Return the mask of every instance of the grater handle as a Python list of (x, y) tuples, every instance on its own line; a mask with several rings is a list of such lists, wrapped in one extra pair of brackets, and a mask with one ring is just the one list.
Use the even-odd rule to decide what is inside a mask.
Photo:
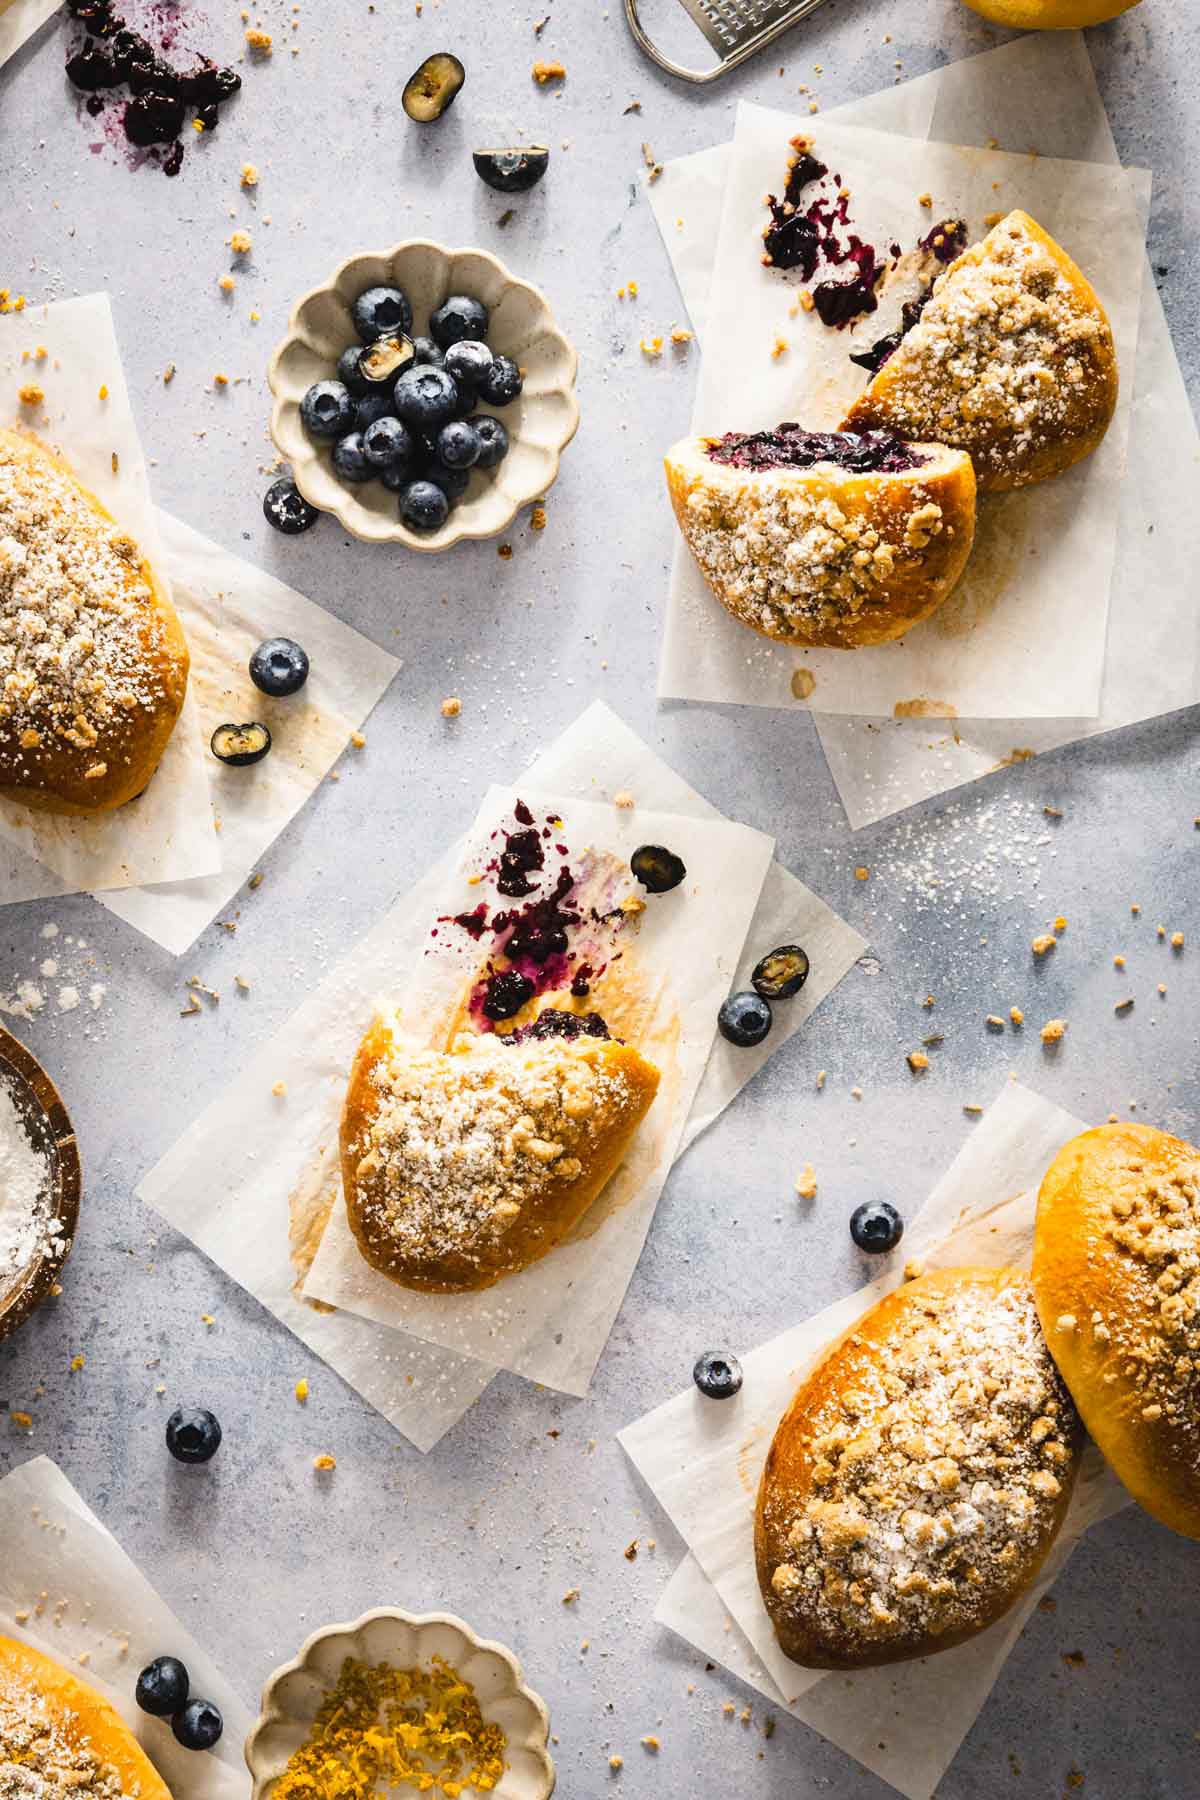
[(667, 73), (696, 85), (709, 84), (740, 64), (783, 32), (823, 4), (823, 0), (798, 0), (794, 8), (774, 25), (754, 35), (708, 70), (695, 70), (677, 63), (663, 54), (647, 35), (638, 15), (638, 0), (624, 0), (625, 13), (630, 31), (639, 47), (648, 58)]

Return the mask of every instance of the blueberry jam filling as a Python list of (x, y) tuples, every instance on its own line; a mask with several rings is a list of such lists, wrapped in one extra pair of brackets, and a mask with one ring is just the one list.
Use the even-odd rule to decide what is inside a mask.
[(533, 1023), (510, 1034), (508, 1041), (515, 1043), (527, 1040), (542, 1040), (550, 1038), (577, 1039), (584, 1036), (610, 1041), (610, 1032), (604, 1019), (596, 1012), (577, 1014), (554, 1008), (546, 1008)]
[(542, 841), (536, 829), (530, 828), (512, 834), (508, 837), (505, 850), (500, 855), (497, 882), (498, 891), (507, 897), (520, 898), (533, 892), (536, 884), (527, 879), (530, 874), (540, 871), (544, 867), (545, 857)]
[(220, 105), (239, 91), (242, 79), (232, 68), (222, 68), (206, 57), (188, 71), (177, 71), (143, 35), (129, 27), (114, 9), (113, 0), (68, 0), (68, 12), (85, 27), (88, 37), (67, 59), (64, 70), (73, 86), (88, 95), (87, 112), (94, 117), (104, 110), (103, 93), (127, 85), (131, 95), (122, 112), (122, 126), (128, 142), (141, 150), (169, 146), (159, 160), (164, 173), (170, 176), (178, 173), (185, 153), (180, 135), (188, 109), (204, 132), (217, 129)]
[(890, 473), (921, 467), (927, 459), (902, 440), (886, 431), (860, 433), (842, 432), (820, 433), (803, 431), (796, 423), (784, 422), (774, 432), (729, 433), (709, 445), (707, 453), (712, 461), (737, 468), (760, 470), (785, 467), (806, 468), (825, 461), (853, 473), (875, 472)]
[[(902, 304), (900, 329), (878, 339), (864, 352), (851, 354), (849, 360), (872, 374), (876, 373), (896, 350), (903, 338), (918, 322), (932, 295), (936, 277), (927, 282), (919, 294)], [(946, 266), (959, 255), (966, 246), (967, 226), (964, 220), (947, 220), (939, 223), (920, 242), (919, 249)]]
[[(849, 227), (849, 200), (836, 173), (832, 178), (832, 192), (827, 191), (828, 167), (813, 156), (805, 140), (794, 140), (797, 152), (789, 164), (783, 197), (766, 196), (771, 219), (763, 234), (763, 263), (782, 270), (797, 270), (805, 283), (811, 282), (820, 267), (851, 268), (850, 278), (824, 279), (811, 290), (814, 309), (825, 325), (838, 328), (877, 308), (875, 290), (885, 270), (875, 249)], [(815, 187), (819, 190), (806, 206), (800, 205), (805, 192)]]
[(513, 968), (498, 973), (494, 972), (488, 977), (481, 1006), (483, 1016), (495, 1022), (504, 1021), (515, 1016), (535, 992), (534, 982)]

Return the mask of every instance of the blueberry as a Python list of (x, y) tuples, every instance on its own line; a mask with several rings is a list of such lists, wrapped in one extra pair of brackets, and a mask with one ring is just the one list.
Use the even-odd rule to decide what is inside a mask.
[(515, 969), (510, 969), (494, 974), (489, 977), (482, 1006), (484, 1016), (494, 1021), (502, 1021), (513, 1017), (534, 994), (535, 989), (533, 981)]
[(460, 60), (451, 54), (443, 52), (429, 56), (405, 83), (402, 93), (402, 105), (408, 117), (421, 124), (435, 121), (452, 105), (465, 80), (465, 70)]
[(354, 412), (354, 401), (347, 387), (340, 381), (324, 380), (313, 384), (306, 392), (300, 405), (302, 423), (311, 436), (322, 439), (336, 438), (352, 428)]
[(377, 286), (365, 291), (353, 304), (352, 315), (355, 327), (364, 343), (369, 344), (378, 339), (394, 334), (407, 335), (412, 323), (412, 306), (406, 294), (396, 287)]
[(486, 340), (489, 319), (488, 310), (479, 300), (467, 295), (451, 295), (432, 314), (429, 323), (430, 334), (438, 345), (445, 350), (451, 345), (464, 339)]
[(768, 1000), (792, 998), (804, 986), (809, 974), (809, 960), (803, 949), (796, 945), (784, 945), (772, 950), (757, 963), (751, 977), (752, 985), (756, 993)]
[(701, 1354), (694, 1365), (693, 1378), (695, 1384), (706, 1397), (719, 1400), (731, 1398), (740, 1390), (743, 1380), (742, 1368), (738, 1359), (730, 1354), (709, 1351)]
[(665, 893), (677, 887), (686, 877), (686, 867), (677, 855), (663, 846), (646, 844), (636, 849), (630, 859), (631, 871), (637, 881), (651, 893)]
[(444, 524), (449, 514), (450, 503), (443, 489), (428, 480), (417, 480), (409, 483), (400, 493), (400, 515), (403, 522), (411, 529), (418, 531), (432, 531)]
[(415, 359), (415, 348), (411, 339), (402, 334), (393, 334), (375, 340), (359, 352), (359, 371), (368, 390), (373, 392), (390, 391), (395, 380)]
[(458, 391), (458, 403), (456, 407), (454, 417), (458, 419), (465, 420), (474, 413), (478, 404), (478, 395), (474, 386), (463, 378), (455, 378), (455, 385)]
[(852, 1213), (850, 1221), (850, 1233), (855, 1246), (866, 1253), (876, 1254), (889, 1252), (900, 1242), (904, 1228), (903, 1221), (897, 1209), (886, 1201), (865, 1202)]
[(368, 462), (375, 468), (396, 464), (409, 464), (412, 459), (414, 447), (411, 435), (405, 426), (393, 415), (384, 415), (375, 420), (363, 435), (363, 447)]
[(467, 469), (478, 461), (482, 446), (478, 433), (470, 423), (464, 420), (452, 420), (441, 428), (437, 440), (437, 457), (439, 462), (451, 469)]
[(359, 400), (357, 404), (354, 429), (365, 436), (368, 428), (378, 420), (385, 417), (394, 417), (392, 396), (389, 390), (381, 392), (374, 392)]
[(136, 1683), (135, 1700), (140, 1709), (156, 1717), (168, 1717), (180, 1711), (187, 1701), (190, 1681), (186, 1666), (178, 1659), (168, 1654), (157, 1658), (141, 1671)]
[(380, 481), (389, 491), (398, 492), (413, 479), (410, 466), (403, 462), (386, 465), (377, 471)]
[(742, 991), (729, 996), (719, 1010), (717, 1023), (720, 1034), (737, 1047), (752, 1047), (762, 1042), (770, 1031), (773, 1021), (771, 1006), (766, 999), (751, 991)]
[(318, 510), (307, 501), (290, 478), (283, 478), (273, 483), (263, 498), (263, 512), (269, 524), (285, 535), (297, 535), (311, 528), (320, 516)]
[(493, 468), (500, 463), (509, 451), (509, 435), (502, 422), (486, 414), (473, 416), (470, 421), (475, 428), (481, 440), (482, 447), (476, 466), (485, 469)]
[(440, 368), (445, 365), (445, 353), (429, 336), (419, 336), (413, 340), (416, 363)]
[(469, 470), (452, 468), (435, 458), (426, 463), (421, 472), (421, 478), (439, 487), (451, 503), (456, 502), (466, 491), (469, 480)]
[(407, 424), (426, 429), (439, 426), (453, 417), (458, 405), (458, 391), (452, 377), (444, 370), (422, 365), (406, 369), (396, 382), (394, 392), (394, 407), (396, 415)]
[(248, 722), (243, 724), (223, 723), (215, 729), (210, 740), (210, 748), (216, 758), (231, 767), (251, 766), (261, 760), (269, 753), (272, 743), (269, 728), (261, 722)]
[(333, 446), (332, 459), (334, 469), (346, 481), (358, 484), (372, 479), (375, 471), (365, 454), (363, 433), (355, 430), (340, 438)]
[(178, 1461), (195, 1464), (208, 1462), (215, 1454), (222, 1440), (221, 1427), (214, 1414), (204, 1408), (175, 1408), (168, 1420), (166, 1428), (166, 1441), (169, 1452)]
[(250, 657), (248, 666), (251, 679), (261, 691), (273, 697), (286, 697), (298, 691), (306, 682), (309, 672), (309, 657), (297, 642), (285, 637), (275, 637), (262, 642)]
[(223, 1731), (222, 1715), (214, 1703), (201, 1698), (193, 1698), (171, 1720), (173, 1734), (184, 1748), (196, 1751), (210, 1750), (219, 1740)]
[(530, 146), (477, 150), (472, 153), (475, 171), (485, 183), (495, 191), (503, 193), (527, 192), (542, 179), (548, 168), (549, 150), (546, 146)]
[(476, 339), (465, 338), (450, 345), (444, 356), (444, 366), (461, 388), (465, 384), (474, 388), (478, 387), (484, 374), (494, 362), (493, 354), (486, 344)]
[(522, 393), (523, 379), (519, 366), (511, 359), (505, 356), (495, 356), (489, 366), (478, 380), (479, 394), (485, 403), (498, 406), (508, 405)]
[(369, 385), (359, 366), (362, 353), (362, 345), (354, 344), (346, 347), (338, 358), (337, 367), (337, 379), (355, 396), (369, 392)]

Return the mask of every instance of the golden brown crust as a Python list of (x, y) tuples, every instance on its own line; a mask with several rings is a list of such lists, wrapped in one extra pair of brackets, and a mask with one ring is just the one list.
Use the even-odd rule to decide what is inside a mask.
[[(82, 1764), (88, 1765), (88, 1753), (119, 1778), (121, 1794), (129, 1800), (171, 1800), (171, 1793), (123, 1720), (106, 1699), (51, 1658), (14, 1640), (0, 1636), (0, 1764), (12, 1760), (32, 1768), (31, 1753), (6, 1740), (25, 1716), (45, 1722), (55, 1743), (81, 1755)], [(60, 1784), (47, 1775), (49, 1794), (87, 1794), (102, 1785), (86, 1767), (66, 1771)], [(48, 1747), (48, 1761), (54, 1760), (54, 1745)]]
[(1082, 1133), (1063, 1147), (1043, 1179), (1039, 1196), (1033, 1268), (1036, 1299), (1047, 1341), (1090, 1433), (1126, 1487), (1157, 1519), (1186, 1536), (1200, 1539), (1200, 1149), (1146, 1125), (1110, 1124)]
[(0, 795), (42, 812), (81, 816), (109, 811), (140, 795), (158, 766), (184, 702), (190, 658), (182, 628), (162, 581), (97, 498), (81, 485), (68, 465), (33, 437), (0, 428)]
[(733, 616), (763, 635), (800, 646), (851, 649), (897, 638), (935, 611), (951, 592), (969, 557), (975, 530), (975, 478), (969, 457), (932, 442), (910, 446), (928, 461), (909, 471), (855, 473), (825, 462), (804, 468), (746, 470), (715, 462), (705, 452), (712, 439), (692, 438), (674, 445), (665, 458), (668, 490), (679, 527), (711, 590)]
[(629, 1045), (590, 1037), (540, 1039), (512, 1045), (493, 1035), (459, 1037), (449, 1051), (424, 1050), (398, 1039), (384, 1021), (377, 1019), (359, 1046), (345, 1099), (341, 1124), (342, 1179), (350, 1226), (366, 1261), (399, 1285), (429, 1292), (477, 1291), (541, 1258), (571, 1233), (615, 1172), (658, 1089), (659, 1071)]
[(1028, 1277), (1011, 1269), (965, 1268), (924, 1275), (881, 1300), (803, 1382), (775, 1434), (762, 1476), (755, 1523), (756, 1562), (763, 1600), (784, 1653), (807, 1667), (852, 1669), (923, 1656), (962, 1642), (1000, 1618), (1032, 1581), (1066, 1514), (1083, 1434), (1041, 1336)]
[(843, 430), (887, 429), (906, 437), (930, 437), (967, 451), (973, 459), (980, 493), (1026, 486), (1060, 474), (1099, 447), (1116, 408), (1118, 376), (1112, 329), (1094, 289), (1069, 256), (1030, 216), (1018, 210), (1009, 214), (940, 274), (924, 312), (845, 416)]

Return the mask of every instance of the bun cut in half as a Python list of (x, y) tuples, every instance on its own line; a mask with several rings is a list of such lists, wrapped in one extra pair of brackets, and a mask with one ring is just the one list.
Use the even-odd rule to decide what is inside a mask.
[(918, 320), (879, 369), (842, 423), (853, 431), (887, 430), (915, 438), (932, 438), (970, 453), (981, 493), (1023, 487), (1057, 475), (1095, 450), (1103, 439), (1117, 404), (1118, 376), (1113, 336), (1105, 310), (1088, 280), (1063, 249), (1025, 212), (1010, 213), (939, 275)]
[(922, 1276), (883, 1299), (804, 1381), (777, 1430), (763, 1473), (756, 1516), (756, 1566), (764, 1603), (784, 1652), (805, 1667), (855, 1669), (928, 1655), (968, 1640), (1003, 1615), (1031, 1584), (1067, 1513), (1082, 1440), (1079, 1421), (1044, 1342), (1027, 1276), (1009, 1268), (961, 1268)]
[(1040, 1185), (1032, 1276), (1039, 1314), (1053, 1354), (1092, 1438), (1129, 1491), (1158, 1520), (1186, 1536), (1200, 1540), (1200, 1149), (1144, 1124), (1104, 1124), (1069, 1141), (1054, 1160)]
[(888, 434), (812, 433), (786, 423), (775, 431), (681, 440), (665, 456), (668, 490), (678, 526), (709, 587), (733, 617), (766, 637), (801, 646), (852, 649), (898, 638), (935, 610), (953, 589), (969, 557), (975, 530), (975, 478), (969, 457), (937, 443), (905, 443)]
[[(0, 1792), (38, 1800), (69, 1794), (76, 1800), (169, 1800), (170, 1792), (126, 1724), (107, 1700), (55, 1661), (17, 1641), (0, 1636)], [(5, 1771), (15, 1772), (15, 1786), (6, 1786), (2, 1778)]]

